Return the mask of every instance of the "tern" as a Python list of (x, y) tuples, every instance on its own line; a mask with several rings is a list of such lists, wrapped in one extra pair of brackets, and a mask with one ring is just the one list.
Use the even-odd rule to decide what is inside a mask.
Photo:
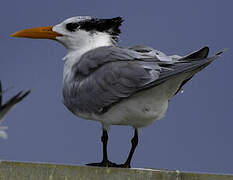
[[(14, 106), (25, 98), (30, 92), (31, 91), (26, 91), (24, 94), (23, 91), (21, 91), (8, 100), (4, 105), (2, 102), (2, 95), (3, 93), (1, 81), (0, 82), (0, 125), (4, 119), (6, 115)], [(7, 135), (5, 131), (4, 130), (8, 128), (4, 126), (0, 126), (0, 137), (4, 138), (5, 140), (7, 137)]]
[[(147, 126), (160, 119), (164, 116), (167, 110), (169, 100), (181, 90), (186, 82), (190, 80), (195, 74), (207, 66), (222, 54), (223, 50), (208, 58), (209, 48), (205, 47), (199, 50), (185, 56), (177, 56), (179, 55), (168, 56), (162, 52), (147, 46), (138, 45), (130, 47), (123, 47), (117, 46), (118, 39), (121, 32), (120, 27), (123, 21), (122, 17), (117, 17), (109, 19), (103, 19), (87, 16), (77, 16), (65, 20), (57, 25), (27, 29), (14, 33), (11, 37), (17, 37), (47, 39), (55, 40), (64, 45), (68, 52), (64, 58), (63, 87), (63, 100), (64, 104), (73, 114), (84, 119), (98, 121), (102, 124), (102, 134), (101, 139), (103, 146), (103, 158), (101, 162), (88, 164), (92, 166), (115, 167), (120, 167), (131, 168), (131, 160), (138, 142), (138, 129)], [(111, 125), (121, 125), (132, 126), (134, 129), (134, 135), (131, 141), (131, 148), (127, 160), (122, 164), (117, 164), (109, 161), (107, 152), (108, 130)]]

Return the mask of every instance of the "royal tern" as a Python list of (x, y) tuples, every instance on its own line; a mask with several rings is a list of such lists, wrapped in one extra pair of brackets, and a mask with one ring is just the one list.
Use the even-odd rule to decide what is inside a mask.
[[(25, 98), (30, 92), (31, 91), (28, 91), (24, 93), (22, 92), (24, 91), (21, 91), (11, 98), (4, 104), (2, 102), (2, 93), (3, 95), (1, 80), (0, 83), (0, 125), (4, 119), (6, 115), (14, 106)], [(8, 128), (4, 126), (0, 126), (0, 137), (1, 137), (5, 139), (7, 138), (7, 135), (5, 131), (4, 130)]]
[[(130, 167), (132, 157), (138, 142), (138, 128), (144, 127), (162, 118), (167, 110), (169, 100), (180, 91), (184, 84), (194, 76), (194, 74), (201, 70), (221, 55), (222, 51), (211, 57), (208, 57), (209, 48), (205, 47), (186, 56), (177, 56), (179, 55), (168, 56), (161, 52), (150, 47), (144, 46), (121, 47), (117, 46), (118, 38), (120, 31), (120, 27), (123, 21), (121, 17), (109, 19), (100, 19), (88, 16), (76, 16), (68, 19), (57, 25), (51, 26), (27, 29), (14, 33), (11, 37), (39, 38), (56, 40), (67, 48), (68, 52), (64, 58), (63, 89), (63, 99), (65, 105), (73, 114), (84, 119), (99, 121), (102, 125), (103, 160), (99, 163), (95, 163), (87, 164), (94, 166), (117, 167)], [(107, 153), (108, 129), (109, 125), (125, 125), (132, 126), (135, 130), (134, 136), (131, 141), (132, 146), (127, 159), (123, 164), (118, 165), (109, 161)]]

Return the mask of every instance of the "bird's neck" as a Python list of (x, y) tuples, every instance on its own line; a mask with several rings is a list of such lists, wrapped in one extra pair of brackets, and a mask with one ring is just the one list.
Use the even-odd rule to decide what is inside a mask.
[(82, 55), (91, 50), (99, 47), (106, 46), (111, 46), (115, 44), (110, 35), (106, 34), (94, 34), (96, 35), (91, 38), (87, 38), (84, 40), (83, 40), (81, 44), (77, 45), (77, 47), (75, 48), (67, 48), (68, 52), (66, 56), (62, 59), (65, 61), (64, 66), (63, 80), (68, 79), (72, 76), (72, 69), (73, 65), (77, 63), (80, 59)]

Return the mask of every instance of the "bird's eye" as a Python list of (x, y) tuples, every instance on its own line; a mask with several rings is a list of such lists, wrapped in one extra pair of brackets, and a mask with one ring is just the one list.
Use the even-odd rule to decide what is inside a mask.
[(70, 23), (66, 24), (66, 29), (69, 31), (74, 32), (79, 26), (79, 24), (77, 23)]

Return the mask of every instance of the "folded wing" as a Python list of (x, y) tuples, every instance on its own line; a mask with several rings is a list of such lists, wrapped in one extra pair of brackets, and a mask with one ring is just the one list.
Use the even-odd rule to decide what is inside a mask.
[(173, 56), (167, 56), (161, 52), (145, 46), (136, 46), (131, 48), (109, 47), (101, 47), (88, 52), (82, 56), (80, 61), (73, 66), (73, 84), (69, 87), (64, 88), (63, 92), (64, 96), (69, 96), (69, 98), (64, 98), (65, 102), (72, 111), (76, 111), (75, 109), (85, 113), (93, 113), (100, 114), (105, 112), (114, 104), (122, 100), (123, 99), (132, 95), (139, 91), (157, 86), (170, 78), (175, 76), (181, 73), (203, 68), (209, 64), (221, 54), (208, 58), (207, 57), (209, 49), (206, 47), (185, 57)]

